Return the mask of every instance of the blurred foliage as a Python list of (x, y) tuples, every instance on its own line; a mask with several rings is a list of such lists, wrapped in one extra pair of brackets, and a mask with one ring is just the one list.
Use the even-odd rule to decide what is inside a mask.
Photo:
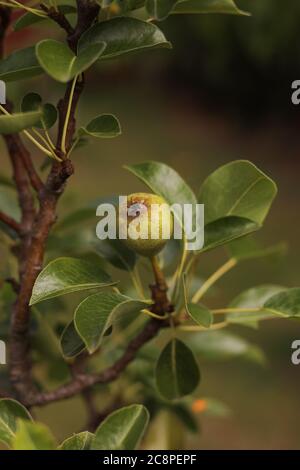
[(179, 18), (175, 16), (169, 18), (163, 29), (176, 48), (176, 53), (168, 57), (172, 62), (167, 73), (171, 80), (183, 83), (186, 88), (194, 88), (208, 103), (223, 104), (244, 116), (256, 118), (263, 114), (275, 111), (285, 116), (293, 110), (290, 99), (291, 82), (300, 76), (300, 44), (298, 38), (298, 29), (300, 13), (300, 2), (296, 0), (289, 0), (283, 4), (282, 0), (265, 0), (261, 1), (242, 0), (238, 2), (239, 7), (252, 13), (252, 17), (240, 17), (215, 15), (189, 15)]

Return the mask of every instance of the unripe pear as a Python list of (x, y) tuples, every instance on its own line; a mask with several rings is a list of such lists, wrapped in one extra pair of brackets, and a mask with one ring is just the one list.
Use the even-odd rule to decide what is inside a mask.
[(127, 232), (127, 239), (123, 240), (127, 247), (143, 256), (152, 257), (162, 250), (167, 242), (171, 237), (173, 232), (173, 215), (167, 202), (161, 197), (155, 194), (143, 193), (135, 193), (127, 196), (127, 215), (126, 219), (120, 217), (119, 224), (119, 228), (125, 225)]

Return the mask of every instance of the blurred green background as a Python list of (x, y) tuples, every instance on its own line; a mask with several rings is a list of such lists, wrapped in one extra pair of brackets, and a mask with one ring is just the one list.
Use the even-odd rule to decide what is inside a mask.
[[(300, 247), (298, 218), (300, 195), (299, 172), (299, 142), (300, 108), (291, 104), (291, 82), (300, 78), (300, 45), (299, 38), (300, 4), (298, 0), (239, 0), (237, 5), (253, 13), (251, 17), (205, 16), (179, 16), (170, 18), (160, 26), (173, 45), (173, 50), (156, 51), (99, 67), (88, 74), (86, 88), (80, 107), (78, 119), (81, 124), (100, 113), (113, 113), (121, 120), (123, 135), (116, 139), (91, 142), (74, 154), (76, 172), (61, 202), (60, 213), (65, 214), (105, 195), (113, 193), (126, 194), (143, 189), (142, 185), (122, 168), (123, 164), (140, 162), (149, 159), (162, 161), (174, 167), (197, 191), (204, 178), (218, 166), (235, 159), (247, 159), (255, 163), (278, 183), (279, 193), (260, 237), (265, 244), (272, 244), (283, 240), (288, 242), (289, 250), (286, 257), (274, 263), (255, 261), (242, 264), (219, 283), (211, 302), (221, 306), (243, 289), (264, 283), (273, 283), (290, 286), (299, 286)], [(233, 412), (227, 419), (199, 416), (202, 432), (196, 436), (185, 435), (185, 448), (218, 449), (262, 448), (300, 449), (299, 410), (300, 368), (291, 364), (291, 342), (300, 338), (300, 324), (294, 321), (271, 321), (262, 324), (258, 331), (237, 327), (232, 328), (263, 348), (269, 364), (265, 367), (239, 361), (214, 362), (200, 361), (202, 376), (201, 394), (222, 400)], [(35, 413), (49, 425), (60, 439), (82, 427), (84, 408), (79, 398), (47, 407)], [(44, 77), (8, 86), (8, 96), (17, 103), (26, 92), (35, 90), (55, 103), (63, 89)], [(201, 273), (208, 276), (224, 259), (223, 250), (202, 256)], [(9, 47), (13, 49), (24, 43), (32, 44), (45, 33), (37, 27), (29, 33), (16, 35)], [(1, 173), (10, 175), (5, 153), (1, 146)], [(4, 247), (0, 251), (2, 272), (7, 269), (6, 251)], [(1, 191), (1, 204), (8, 204), (11, 196)], [(34, 155), (38, 166), (42, 163), (40, 156)]]

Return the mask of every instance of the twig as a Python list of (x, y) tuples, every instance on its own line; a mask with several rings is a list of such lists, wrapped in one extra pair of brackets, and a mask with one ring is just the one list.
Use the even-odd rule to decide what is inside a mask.
[(152, 319), (148, 322), (144, 328), (128, 345), (122, 357), (109, 367), (99, 374), (81, 374), (68, 383), (52, 391), (39, 393), (24, 403), (28, 406), (40, 406), (45, 405), (51, 402), (62, 400), (71, 397), (96, 384), (107, 384), (117, 379), (120, 375), (134, 359), (138, 351), (149, 341), (156, 336), (156, 335), (161, 328), (169, 326), (169, 322), (164, 322)]
[(211, 286), (217, 282), (217, 281), (237, 264), (237, 260), (235, 258), (231, 258), (209, 277), (200, 288), (194, 295), (191, 302), (195, 303), (199, 302), (204, 295), (210, 288)]
[(21, 230), (21, 227), (19, 223), (15, 220), (6, 214), (4, 212), (0, 211), (0, 221), (4, 223), (6, 225), (13, 229), (16, 233), (20, 234)]

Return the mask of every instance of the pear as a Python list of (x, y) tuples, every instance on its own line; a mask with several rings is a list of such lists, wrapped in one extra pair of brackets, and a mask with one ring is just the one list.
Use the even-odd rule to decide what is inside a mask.
[(127, 239), (123, 240), (127, 247), (139, 254), (146, 257), (153, 257), (163, 249), (167, 242), (172, 236), (174, 227), (173, 216), (169, 205), (163, 198), (155, 194), (143, 193), (135, 193), (127, 196), (127, 218), (119, 218), (119, 227), (127, 228)]

